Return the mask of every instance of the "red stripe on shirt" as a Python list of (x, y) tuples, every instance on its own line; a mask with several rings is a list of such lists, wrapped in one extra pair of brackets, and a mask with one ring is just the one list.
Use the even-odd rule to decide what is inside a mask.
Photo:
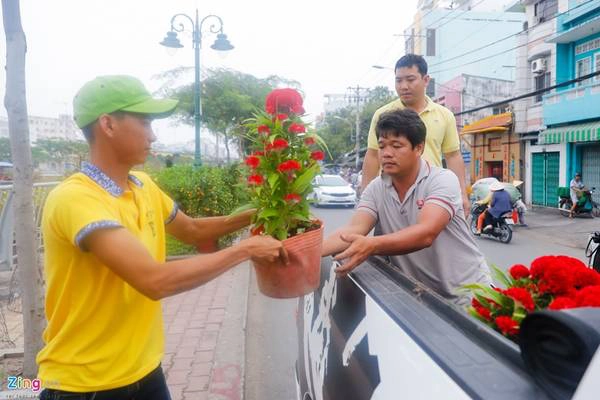
[(372, 211), (377, 215), (378, 215), (377, 211), (372, 209), (372, 208), (369, 207), (364, 205), (362, 205), (358, 207), (357, 210), (357, 212), (360, 208), (364, 208), (368, 209)]
[(453, 218), (456, 212), (454, 208), (451, 203), (444, 199), (437, 197), (432, 196), (427, 198), (426, 197), (425, 201), (432, 200), (437, 200), (449, 206), (452, 211), (451, 219), (452, 218)]

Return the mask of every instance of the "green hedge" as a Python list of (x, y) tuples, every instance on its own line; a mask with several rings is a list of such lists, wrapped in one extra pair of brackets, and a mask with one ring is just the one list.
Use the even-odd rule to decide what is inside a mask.
[[(162, 190), (169, 194), (183, 212), (192, 217), (213, 216), (227, 215), (236, 208), (248, 202), (246, 191), (241, 183), (243, 178), (243, 169), (238, 163), (224, 167), (212, 167), (204, 166), (197, 168), (187, 165), (177, 165), (170, 168), (165, 168), (151, 174)], [(167, 243), (167, 255), (175, 255), (189, 253), (190, 247), (169, 239)], [(218, 243), (221, 247), (230, 244), (233, 237), (225, 237)]]

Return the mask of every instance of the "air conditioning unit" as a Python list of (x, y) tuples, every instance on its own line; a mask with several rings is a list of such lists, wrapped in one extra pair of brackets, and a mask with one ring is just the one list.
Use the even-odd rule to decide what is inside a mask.
[(547, 66), (547, 62), (545, 58), (541, 58), (539, 59), (533, 60), (531, 64), (531, 72), (535, 75), (539, 75), (543, 74), (546, 70)]

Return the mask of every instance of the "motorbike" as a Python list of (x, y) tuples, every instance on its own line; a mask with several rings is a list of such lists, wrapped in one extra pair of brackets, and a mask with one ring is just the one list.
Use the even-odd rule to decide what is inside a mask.
[(592, 268), (598, 272), (600, 272), (600, 255), (598, 251), (600, 248), (600, 232), (592, 232), (590, 236), (585, 252), (585, 254), (588, 259), (588, 267)]
[[(584, 189), (582, 195), (577, 204), (576, 208), (573, 212), (573, 216), (577, 216), (600, 217), (600, 206), (593, 200), (592, 196), (595, 192), (595, 187), (589, 189)], [(573, 204), (569, 192), (568, 188), (563, 188), (563, 190), (559, 192), (559, 203), (558, 207), (562, 216), (568, 217)]]
[[(492, 229), (486, 232), (481, 232), (480, 237), (492, 238), (498, 240), (503, 243), (508, 244), (512, 238), (512, 232), (511, 225), (515, 225), (512, 217), (512, 211), (503, 215), (494, 221)], [(477, 235), (477, 221), (479, 216), (487, 209), (487, 205), (481, 204), (473, 203), (471, 207), (471, 221), (470, 226), (471, 232), (475, 235)]]

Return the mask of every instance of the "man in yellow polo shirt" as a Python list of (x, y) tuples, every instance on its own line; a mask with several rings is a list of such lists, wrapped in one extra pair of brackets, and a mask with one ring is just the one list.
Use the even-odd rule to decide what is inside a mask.
[(446, 162), (447, 167), (458, 176), (462, 193), (464, 214), (467, 215), (470, 210), (470, 203), (466, 192), (465, 171), (464, 163), (460, 149), (460, 143), (456, 126), (456, 121), (452, 112), (446, 108), (433, 102), (425, 93), (431, 78), (427, 74), (427, 63), (421, 55), (407, 54), (399, 59), (395, 66), (395, 88), (399, 98), (387, 104), (376, 111), (372, 119), (368, 139), (368, 148), (364, 158), (363, 167), (363, 175), (361, 183), (361, 193), (378, 174), (380, 169), (378, 158), (379, 149), (375, 129), (380, 115), (387, 111), (408, 108), (417, 112), (427, 128), (425, 148), (422, 157), (433, 165), (442, 167), (442, 154)]
[(168, 99), (154, 99), (139, 80), (128, 76), (101, 76), (85, 84), (74, 98), (74, 115), (90, 146), (90, 163), (57, 186), (49, 195), (44, 208), (42, 227), (45, 246), (46, 302), (47, 327), (43, 335), (45, 346), (38, 354), (39, 376), (45, 389), (41, 394), (40, 399), (70, 398), (102, 400), (169, 400), (170, 396), (160, 364), (164, 350), (163, 322), (160, 299), (201, 285), (249, 258), (288, 259), (281, 243), (273, 238), (256, 236), (219, 252), (165, 263), (165, 234), (169, 233), (186, 243), (195, 244), (233, 232), (249, 224), (251, 212), (232, 217), (192, 218), (177, 210), (177, 205), (144, 173), (131, 171), (132, 167), (143, 163), (155, 138), (151, 126), (152, 119), (166, 117), (174, 110), (177, 101)]

